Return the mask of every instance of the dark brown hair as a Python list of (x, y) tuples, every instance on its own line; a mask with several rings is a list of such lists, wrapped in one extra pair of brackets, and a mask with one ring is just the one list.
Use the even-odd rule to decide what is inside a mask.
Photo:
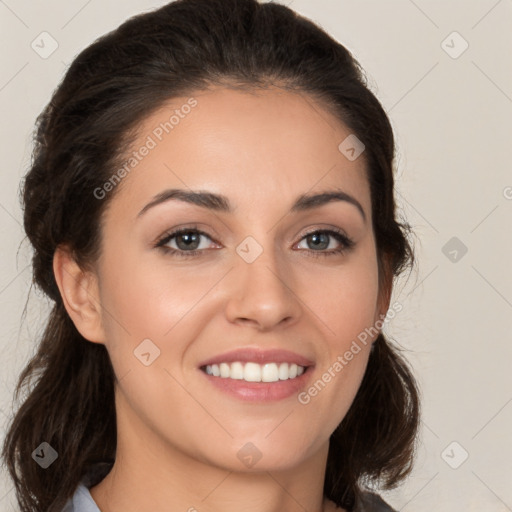
[[(33, 280), (54, 304), (36, 354), (21, 373), (14, 398), (27, 390), (6, 435), (2, 454), (15, 485), (17, 499), (22, 512), (60, 512), (89, 466), (99, 461), (113, 461), (116, 453), (115, 377), (105, 346), (88, 342), (78, 332), (64, 308), (51, 265), (57, 246), (67, 244), (83, 267), (97, 258), (101, 244), (101, 216), (114, 193), (99, 201), (93, 193), (113, 175), (141, 121), (170, 99), (215, 85), (249, 90), (274, 85), (311, 96), (336, 115), (365, 145), (364, 155), (372, 202), (372, 219), (378, 257), (380, 285), (391, 285), (393, 278), (415, 262), (407, 236), (409, 224), (398, 222), (395, 211), (393, 165), (395, 148), (391, 125), (381, 105), (369, 89), (362, 69), (350, 52), (313, 23), (283, 5), (246, 0), (177, 0), (154, 11), (133, 17), (83, 50), (74, 60), (44, 111), (38, 117), (32, 163), (23, 185), (24, 228), (33, 247)], [(376, 481), (384, 488), (394, 487), (411, 469), (419, 419), (419, 401), (416, 383), (399, 350), (380, 334), (371, 352), (366, 372), (351, 408), (330, 439), (324, 494), (338, 505), (352, 510), (366, 482)], [(42, 469), (30, 455), (41, 442), (47, 442), (58, 452), (58, 459), (47, 469)]]

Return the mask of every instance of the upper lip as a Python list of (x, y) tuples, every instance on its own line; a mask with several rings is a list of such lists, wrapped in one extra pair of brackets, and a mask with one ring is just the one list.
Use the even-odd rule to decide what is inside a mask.
[(255, 348), (242, 348), (227, 352), (208, 359), (199, 364), (199, 367), (215, 364), (237, 362), (253, 362), (261, 364), (276, 362), (274, 363), (294, 363), (299, 366), (308, 367), (314, 364), (311, 360), (301, 355), (288, 350), (278, 349), (268, 349), (264, 350)]

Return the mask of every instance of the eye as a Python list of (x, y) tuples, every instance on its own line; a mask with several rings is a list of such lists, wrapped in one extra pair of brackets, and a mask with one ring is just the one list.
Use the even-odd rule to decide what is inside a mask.
[[(331, 229), (333, 230), (315, 230), (305, 235), (302, 240), (306, 240), (309, 246), (316, 248), (312, 250), (308, 250), (314, 257), (340, 254), (351, 249), (354, 245), (354, 241), (347, 237), (343, 232)], [(337, 242), (339, 246), (327, 251), (326, 250), (331, 244), (333, 238)]]
[[(185, 227), (165, 234), (160, 240), (156, 242), (155, 247), (159, 248), (169, 254), (184, 258), (204, 255), (208, 247), (209, 243), (201, 247), (201, 239), (203, 238), (213, 241), (209, 235), (195, 227)], [(350, 249), (356, 244), (342, 232), (334, 229), (328, 230), (317, 230), (307, 233), (300, 241), (305, 240), (312, 249), (306, 249), (307, 252), (314, 257), (323, 256), (331, 256), (338, 255)], [(338, 246), (326, 251), (332, 244), (333, 239)], [(171, 246), (175, 243), (175, 247)]]
[[(180, 257), (187, 257), (201, 254), (207, 247), (201, 247), (201, 238), (206, 238), (212, 240), (208, 234), (196, 228), (189, 227), (187, 228), (181, 228), (169, 233), (167, 233), (156, 243), (156, 247), (160, 248), (166, 252), (171, 253)], [(171, 242), (175, 242), (176, 248), (171, 246)]]

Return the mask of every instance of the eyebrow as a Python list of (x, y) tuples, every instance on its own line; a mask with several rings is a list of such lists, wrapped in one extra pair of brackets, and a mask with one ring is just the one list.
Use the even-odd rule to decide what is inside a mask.
[[(180, 189), (168, 189), (154, 196), (151, 201), (142, 208), (137, 217), (140, 217), (150, 209), (160, 204), (173, 200), (177, 200), (193, 204), (211, 210), (226, 213), (233, 213), (233, 208), (229, 200), (226, 196), (205, 191), (191, 191)], [(366, 223), (366, 215), (364, 210), (359, 201), (347, 193), (339, 189), (335, 190), (329, 190), (312, 195), (303, 194), (298, 197), (290, 210), (291, 213), (306, 211), (315, 208), (319, 207), (334, 201), (343, 201), (353, 205), (357, 208)]]

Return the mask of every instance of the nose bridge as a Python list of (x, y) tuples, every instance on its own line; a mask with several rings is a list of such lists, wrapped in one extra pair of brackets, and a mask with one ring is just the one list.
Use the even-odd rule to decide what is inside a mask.
[(247, 236), (236, 248), (236, 256), (235, 271), (233, 277), (234, 287), (229, 304), (228, 313), (232, 321), (239, 319), (251, 320), (265, 327), (269, 327), (291, 317), (297, 317), (300, 312), (299, 300), (293, 290), (293, 282), (292, 267), (287, 264), (274, 247), (272, 234), (264, 239)]

